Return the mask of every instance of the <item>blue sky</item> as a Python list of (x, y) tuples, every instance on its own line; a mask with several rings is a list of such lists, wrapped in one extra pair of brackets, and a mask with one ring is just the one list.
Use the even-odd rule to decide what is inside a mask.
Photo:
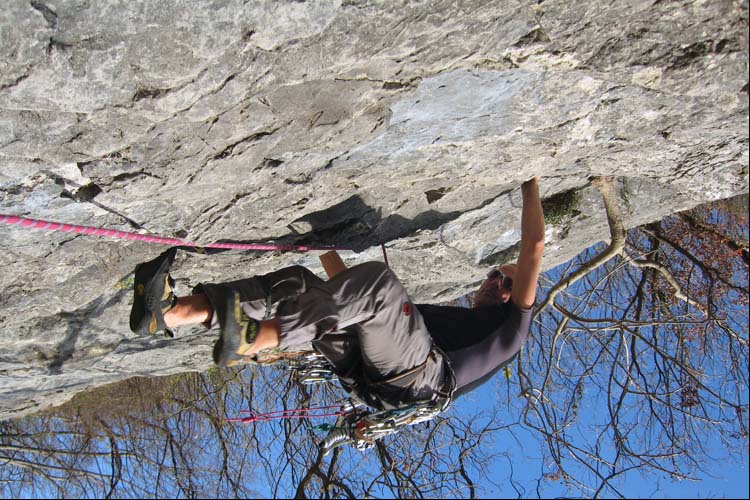
[[(708, 469), (706, 474), (698, 474), (699, 481), (676, 481), (657, 474), (642, 475), (640, 471), (626, 476), (616, 482), (619, 491), (629, 498), (748, 498), (750, 493), (747, 451), (743, 456), (729, 456), (719, 440), (715, 438), (706, 443), (716, 460), (707, 462)], [(526, 491), (523, 497), (536, 497), (535, 492), (530, 490), (545, 469), (545, 461), (540, 452), (544, 447), (536, 434), (520, 426), (513, 429), (513, 437), (495, 441), (492, 445), (502, 452), (507, 452), (514, 465), (513, 477)], [(505, 404), (507, 381), (496, 380), (481, 387), (456, 404), (453, 413), (461, 412), (457, 405), (469, 405), (473, 408), (489, 409), (499, 401), (501, 405)], [(496, 464), (491, 473), (507, 486), (496, 494), (502, 497), (514, 496), (515, 491), (510, 485), (510, 472), (501, 462)], [(541, 489), (542, 497), (568, 497), (572, 493), (559, 481), (543, 481)], [(601, 410), (595, 402), (590, 401), (581, 413), (584, 417)], [(505, 424), (515, 422), (518, 417), (516, 409), (508, 409)], [(603, 494), (604, 499), (612, 496), (612, 492)]]

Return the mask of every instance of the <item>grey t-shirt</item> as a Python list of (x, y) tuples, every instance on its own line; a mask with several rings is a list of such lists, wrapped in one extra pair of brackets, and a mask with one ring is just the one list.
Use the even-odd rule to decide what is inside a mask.
[(421, 304), (417, 306), (436, 345), (446, 353), (453, 368), (456, 379), (456, 390), (454, 397), (467, 393), (486, 382), (509, 360), (518, 352), (528, 337), (531, 321), (532, 308), (522, 309), (509, 301), (504, 304), (472, 309), (456, 307)]

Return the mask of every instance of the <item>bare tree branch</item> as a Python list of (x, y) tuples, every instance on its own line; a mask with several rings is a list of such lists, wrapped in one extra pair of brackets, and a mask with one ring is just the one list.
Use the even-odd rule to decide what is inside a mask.
[(672, 287), (675, 291), (675, 297), (702, 311), (705, 315), (706, 312), (705, 307), (698, 302), (692, 299), (683, 293), (677, 281), (665, 266), (657, 262), (642, 259), (640, 260), (631, 260), (630, 264), (636, 267), (654, 269), (660, 273)]
[(597, 256), (563, 279), (551, 288), (546, 297), (534, 310), (533, 317), (537, 315), (548, 306), (553, 303), (555, 298), (560, 292), (592, 271), (623, 252), (626, 240), (626, 235), (623, 223), (623, 219), (615, 184), (615, 179), (611, 177), (597, 177), (592, 180), (592, 184), (599, 190), (605, 206), (610, 232), (610, 242), (605, 250)]

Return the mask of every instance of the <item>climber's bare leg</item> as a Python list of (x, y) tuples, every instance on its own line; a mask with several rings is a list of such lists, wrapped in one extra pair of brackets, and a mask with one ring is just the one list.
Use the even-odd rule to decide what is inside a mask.
[(262, 350), (277, 347), (280, 341), (280, 334), (279, 321), (273, 317), (272, 319), (260, 321), (258, 333), (256, 338), (249, 350), (244, 353), (245, 357), (256, 354)]
[[(167, 327), (172, 328), (179, 326), (183, 326), (199, 324), (209, 324), (213, 315), (213, 309), (205, 294), (197, 294), (183, 297), (178, 297), (174, 307), (164, 314), (164, 319)], [(279, 325), (277, 319), (272, 319), (259, 322), (260, 327), (256, 339), (247, 355), (256, 353), (263, 349), (270, 348), (278, 346), (280, 337)]]
[(178, 297), (174, 307), (164, 314), (164, 319), (167, 327), (171, 328), (181, 326), (204, 323), (208, 323), (213, 315), (213, 309), (205, 294), (199, 294), (182, 297)]

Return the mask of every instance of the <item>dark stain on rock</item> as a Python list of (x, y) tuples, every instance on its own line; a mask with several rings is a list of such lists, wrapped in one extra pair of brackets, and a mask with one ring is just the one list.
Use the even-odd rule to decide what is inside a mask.
[(170, 91), (170, 89), (146, 88), (139, 88), (132, 97), (133, 103), (143, 99), (151, 99), (160, 97), (164, 95)]
[(80, 202), (88, 202), (92, 200), (103, 191), (101, 187), (94, 183), (89, 183), (79, 188), (74, 194), (75, 199)]
[(431, 204), (439, 200), (453, 189), (445, 186), (440, 188), (426, 191), (425, 194), (428, 204)]
[(50, 29), (57, 29), (58, 23), (58, 18), (57, 14), (53, 9), (43, 2), (36, 0), (31, 0), (30, 3), (31, 7), (41, 13), (44, 17)]

